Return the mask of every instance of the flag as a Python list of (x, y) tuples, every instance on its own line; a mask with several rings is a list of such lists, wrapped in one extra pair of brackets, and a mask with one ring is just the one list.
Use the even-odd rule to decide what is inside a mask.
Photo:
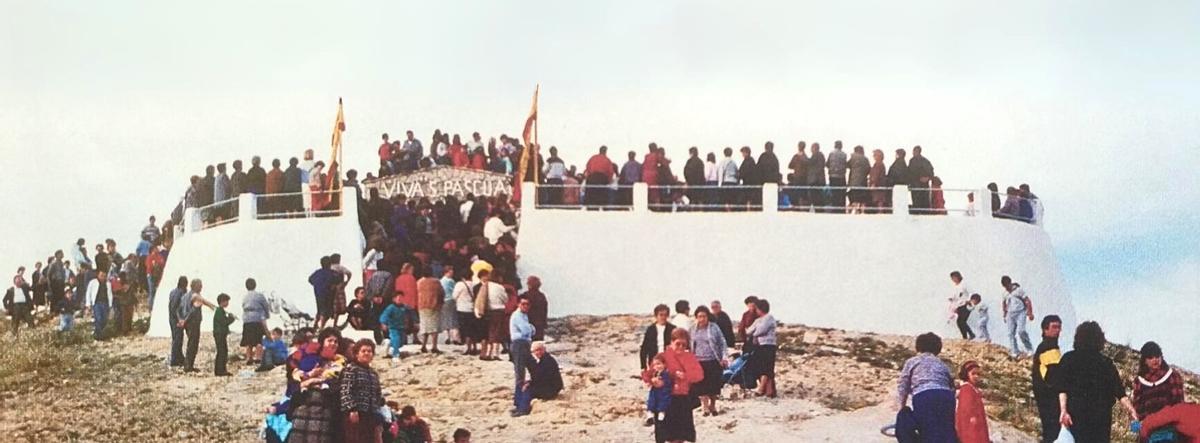
[[(514, 177), (513, 202), (519, 205), (521, 194), (521, 183), (527, 181), (538, 182), (538, 169), (536, 165), (536, 156), (533, 152), (537, 144), (537, 114), (538, 96), (540, 89), (540, 85), (536, 85), (533, 97), (531, 109), (524, 126), (523, 134), (524, 148), (519, 162), (519, 166)], [(532, 173), (530, 180), (525, 180), (525, 175), (529, 168), (531, 161), (534, 162)]]
[(325, 189), (330, 190), (336, 190), (341, 188), (342, 182), (340, 178), (340, 165), (342, 145), (342, 134), (345, 130), (345, 123), (344, 119), (342, 99), (339, 96), (339, 102), (331, 139), (331, 156), (330, 165), (326, 179)]

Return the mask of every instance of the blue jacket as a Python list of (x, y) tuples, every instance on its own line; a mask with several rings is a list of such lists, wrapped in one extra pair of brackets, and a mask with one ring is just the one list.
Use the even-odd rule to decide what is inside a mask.
[(389, 304), (381, 314), (379, 318), (380, 324), (394, 330), (403, 331), (405, 327), (405, 322), (408, 312), (408, 308), (402, 305)]
[(262, 344), (265, 352), (272, 356), (272, 361), (281, 362), (287, 357), (287, 347), (283, 340), (274, 340), (264, 337), (262, 340)]

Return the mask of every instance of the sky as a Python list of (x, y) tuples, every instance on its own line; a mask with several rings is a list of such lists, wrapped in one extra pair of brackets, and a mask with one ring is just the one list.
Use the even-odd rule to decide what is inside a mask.
[(164, 218), (181, 196), (189, 177), (210, 164), (258, 155), (285, 160), (309, 147), (325, 158), (338, 97), (345, 99), (347, 166), (372, 170), (380, 133), (413, 130), (426, 143), (434, 130), (491, 135), (520, 133), (535, 85), (540, 85), (539, 135), (542, 145), (556, 145), (568, 162), (580, 165), (602, 144), (617, 158), (654, 140), (680, 160), (692, 145), (704, 152), (772, 141), (788, 157), (800, 139), (831, 147), (833, 140), (885, 151), (921, 145), (947, 187), (977, 189), (993, 181), (1005, 186), (1028, 182), (1047, 208), (1046, 223), (1081, 318), (1101, 320), (1113, 341), (1137, 346), (1149, 339), (1162, 343), (1168, 359), (1200, 370), (1200, 331), (1191, 318), (1200, 302), (1200, 178), (1200, 28), (1200, 5), (1194, 2), (1022, 1), (988, 4), (950, 1), (780, 2), (665, 1), (361, 2), (333, 5), (315, 2), (31, 2), (0, 0), (0, 103), (0, 156), (10, 172), (0, 185), (8, 215), (0, 218), (4, 236), (0, 267), (13, 270), (71, 245), (76, 238), (116, 238), (122, 251), (131, 251), (149, 214)]

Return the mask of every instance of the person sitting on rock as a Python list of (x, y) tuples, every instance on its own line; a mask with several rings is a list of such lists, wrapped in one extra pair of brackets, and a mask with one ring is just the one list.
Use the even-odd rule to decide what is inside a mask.
[(527, 364), (530, 376), (520, 389), (517, 396), (517, 410), (529, 412), (531, 408), (532, 399), (549, 400), (556, 398), (564, 386), (559, 366), (555, 358), (547, 352), (545, 344), (541, 341), (532, 343), (531, 348), (532, 361)]

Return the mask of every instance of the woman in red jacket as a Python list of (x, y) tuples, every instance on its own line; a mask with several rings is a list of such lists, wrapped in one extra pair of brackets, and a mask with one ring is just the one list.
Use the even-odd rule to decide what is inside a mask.
[(958, 401), (955, 422), (956, 432), (960, 443), (989, 443), (989, 437), (986, 413), (984, 408), (983, 397), (977, 386), (981, 377), (982, 367), (975, 361), (967, 361), (961, 368), (959, 377), (963, 382), (958, 391)]
[[(672, 379), (673, 385), (670, 399), (664, 419), (655, 424), (655, 437), (657, 443), (672, 442), (696, 442), (696, 434), (693, 416), (693, 410), (697, 404), (695, 399), (689, 395), (691, 385), (701, 381), (705, 375), (697, 359), (690, 351), (691, 338), (687, 330), (677, 327), (671, 334), (671, 344), (660, 354), (666, 363), (666, 368)], [(648, 382), (650, 375), (644, 372), (643, 379)]]

